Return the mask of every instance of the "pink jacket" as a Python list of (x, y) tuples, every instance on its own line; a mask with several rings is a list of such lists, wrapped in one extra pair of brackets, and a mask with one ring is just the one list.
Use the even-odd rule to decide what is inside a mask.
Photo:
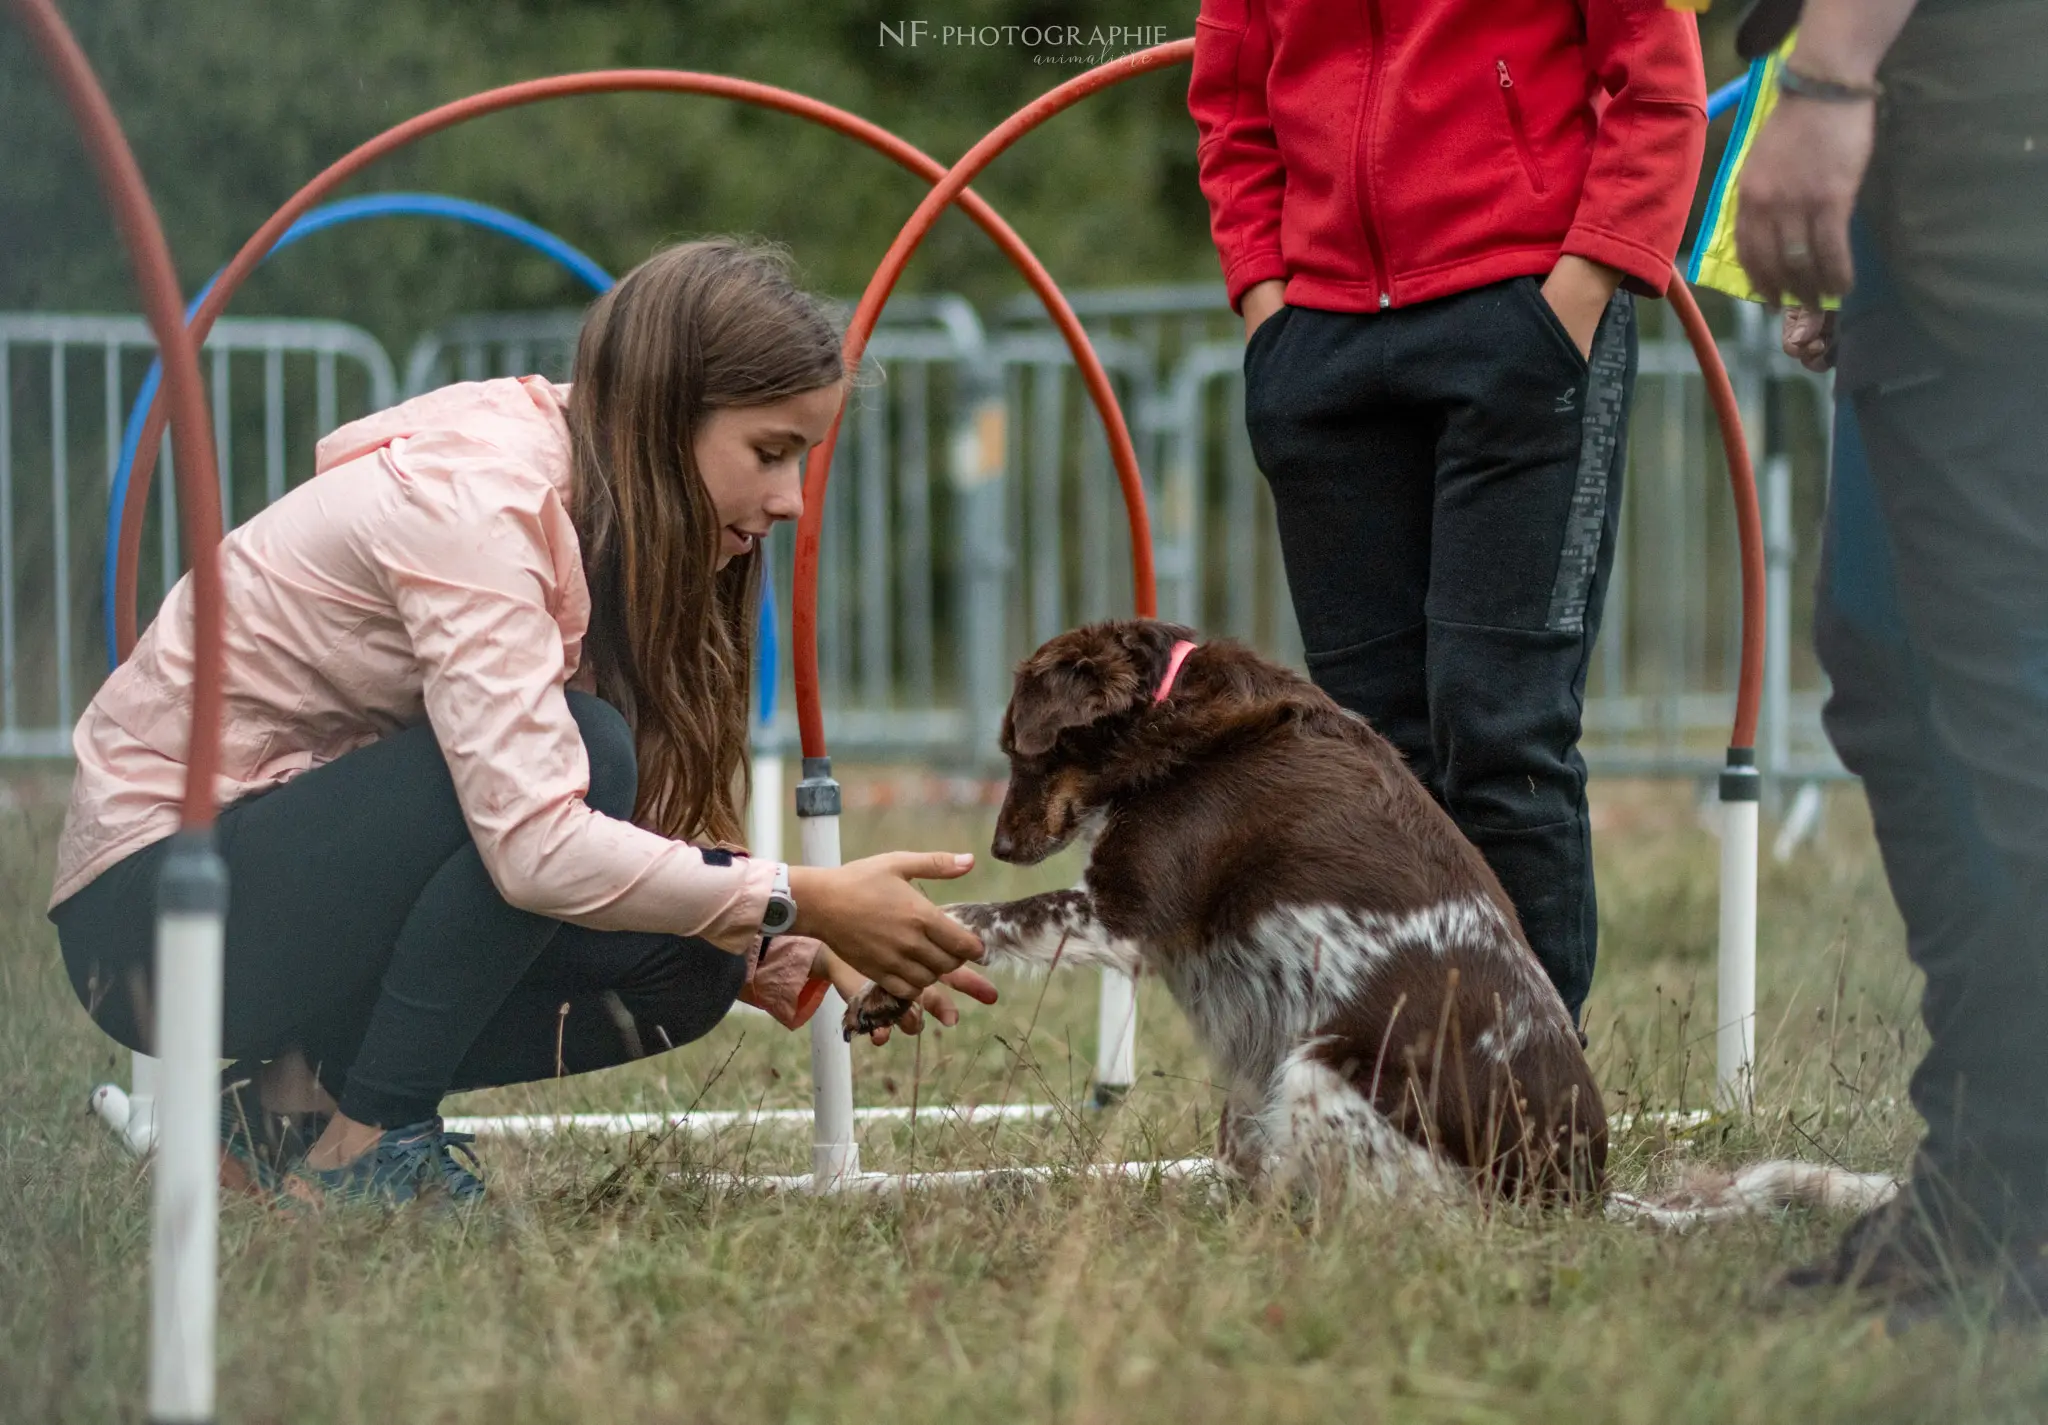
[[(563, 689), (592, 686), (579, 657), (591, 609), (568, 505), (572, 476), (565, 387), (528, 376), (449, 386), (345, 426), (318, 442), (315, 477), (227, 535), (220, 551), (227, 610), (224, 751), (215, 797), (223, 806), (425, 718), (434, 728), (474, 841), (497, 888), (510, 904), (583, 926), (696, 935), (751, 959), (747, 998), (793, 1027), (808, 1018), (824, 986), (807, 978), (816, 943), (786, 936), (755, 954), (774, 862), (741, 858), (728, 867), (709, 865), (697, 848), (593, 811), (586, 803), (588, 760)], [(73, 894), (107, 867), (175, 830), (182, 791), (193, 663), (190, 576), (178, 581), (131, 656), (101, 687), (74, 730), (77, 771), (58, 853), (52, 906)]]

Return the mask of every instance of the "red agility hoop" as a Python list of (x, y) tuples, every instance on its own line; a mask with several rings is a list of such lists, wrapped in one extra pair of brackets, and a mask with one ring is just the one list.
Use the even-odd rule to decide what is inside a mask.
[[(730, 99), (788, 113), (857, 139), (910, 171), (936, 183), (948, 173), (943, 165), (893, 133), (835, 106), (767, 84), (698, 72), (661, 70), (608, 70), (552, 77), (503, 86), (443, 105), (399, 124), (352, 150), (307, 183), (252, 235), (220, 275), (194, 315), (189, 330), (200, 343), (241, 286), (292, 223), (349, 178), (377, 160), (417, 140), (475, 118), (524, 105), (576, 95), (640, 92), (690, 93)], [(1135, 449), (1109, 379), (1076, 315), (1029, 247), (991, 207), (962, 183), (949, 190), (945, 203), (954, 202), (990, 236), (1038, 294), (1067, 343), (1109, 433), (1110, 449), (1125, 501), (1138, 580), (1139, 610), (1149, 614), (1155, 605), (1152, 582), (1149, 522)], [(124, 508), (117, 571), (115, 615), (117, 650), (125, 659), (136, 639), (137, 578), (144, 511), (166, 412), (160, 395), (144, 427)], [(208, 558), (219, 537), (217, 524), (205, 546)], [(856, 360), (865, 346), (865, 331), (859, 343), (848, 342)]]
[[(1754, 475), (1733, 389), (1715, 342), (1682, 274), (1675, 269), (1666, 293), (1697, 355), (1722, 435), (1736, 505), (1742, 581), (1740, 678), (1730, 748), (1753, 750), (1761, 694), (1764, 653), (1765, 555)], [(848, 365), (857, 363), (901, 272), (948, 203), (1020, 137), (1088, 95), (1129, 78), (1190, 59), (1195, 42), (1185, 38), (1148, 48), (1095, 67), (1030, 102), (984, 136), (940, 179), (901, 230), (860, 301), (845, 341)], [(816, 648), (818, 566), (825, 496), (839, 429), (838, 418), (809, 460), (795, 559), (793, 623), (795, 691), (805, 757), (826, 756)], [(1133, 519), (1133, 559), (1139, 616), (1156, 617), (1149, 543), (1141, 548)], [(1121, 441), (1128, 439), (1112, 393), (1096, 389), (1098, 369), (1085, 373), (1110, 432), (1120, 475), (1125, 474)], [(1134, 471), (1125, 478), (1126, 499), (1136, 510), (1143, 492), (1133, 496)]]
[(1729, 473), (1737, 523), (1741, 585), (1741, 636), (1736, 714), (1728, 746), (1753, 753), (1759, 714), (1765, 656), (1766, 557), (1755, 475), (1741, 419), (1738, 400), (1714, 338), (1681, 270), (1675, 269), (1665, 295), (1677, 315), (1696, 354), (1721, 434)]
[[(223, 604), (218, 557), (222, 526), (212, 435), (197, 354), (203, 333), (188, 333), (182, 318), (184, 303), (158, 217), (126, 138), (84, 54), (50, 0), (11, 0), (12, 7), (70, 108), (123, 238), (147, 319), (159, 346), (165, 370), (165, 390), (158, 401), (177, 410), (172, 430), (183, 534), (193, 554), (195, 683), (182, 820), (187, 829), (203, 829), (214, 820), (213, 784), (218, 757), (222, 701), (220, 666)], [(159, 419), (149, 431), (152, 451), (160, 440), (164, 422)]]
[[(1155, 46), (1092, 68), (1026, 105), (982, 138), (942, 176), (899, 233), (863, 295), (848, 329), (845, 349), (848, 366), (856, 366), (900, 274), (942, 212), (982, 170), (1028, 132), (1081, 99), (1118, 82), (1192, 57), (1194, 41), (1186, 38)], [(809, 759), (826, 756), (818, 674), (816, 634), (817, 573), (825, 496), (841, 421), (839, 416), (807, 462), (804, 511), (798, 525), (793, 587), (792, 633), (795, 691), (803, 755)], [(1136, 513), (1143, 508), (1142, 487), (1120, 409), (1098, 365), (1084, 369), (1083, 375), (1104, 419), (1130, 510), (1135, 599), (1139, 617), (1156, 617), (1156, 592), (1149, 529), (1141, 529)]]
[[(1674, 268), (1666, 293), (1694, 349), (1720, 429), (1735, 502), (1741, 574), (1741, 650), (1735, 714), (1719, 788), (1723, 819), (1717, 1027), (1717, 1093), (1724, 1105), (1748, 1105), (1753, 1095), (1759, 783), (1753, 750), (1762, 690), (1765, 643), (1765, 555), (1754, 473), (1734, 393), (1716, 343), (1681, 272)], [(1112, 84), (1192, 57), (1193, 40), (1179, 40), (1127, 55), (1087, 71), (1028, 104), (983, 137), (937, 183), (899, 233), (861, 300), (845, 340), (849, 365), (858, 361), (899, 274), (946, 204), (1018, 138), (1082, 98)], [(796, 550), (792, 626), (795, 693), (807, 779), (816, 771), (815, 804), (807, 806), (800, 788), (798, 815), (829, 819), (834, 829), (818, 843), (827, 864), (837, 864), (838, 787), (831, 779), (821, 704), (817, 650), (817, 591), (824, 499), (841, 421), (836, 418), (826, 438), (810, 458)], [(1154, 616), (1150, 543), (1140, 543), (1132, 483), (1122, 460), (1125, 434), (1112, 394), (1097, 388), (1091, 371), (1090, 388), (1107, 423), (1133, 517), (1133, 562), (1139, 614)], [(832, 1160), (823, 1143), (849, 1126), (822, 1128), (813, 1179), (824, 1176)], [(844, 1150), (832, 1171), (844, 1172), (858, 1157)], [(814, 1069), (824, 1072), (830, 1060), (814, 1051)], [(835, 1082), (833, 1092), (844, 1098), (843, 1083)]]
[(217, 1079), (220, 1046), (221, 966), (227, 891), (225, 868), (212, 846), (215, 782), (222, 738), (224, 609), (218, 554), (222, 525), (214, 452), (198, 358), (198, 339), (186, 329), (176, 274), (156, 210), (122, 129), (82, 50), (50, 0), (11, 0), (13, 10), (69, 107), (116, 220), (165, 371), (167, 398), (177, 412), (173, 428), (185, 537), (193, 552), (194, 676), (180, 832), (174, 835), (157, 884), (153, 1047), (164, 1056), (162, 1102), (154, 1117), (158, 1152), (152, 1176), (148, 1414), (152, 1421), (202, 1422), (214, 1416), (218, 1198)]

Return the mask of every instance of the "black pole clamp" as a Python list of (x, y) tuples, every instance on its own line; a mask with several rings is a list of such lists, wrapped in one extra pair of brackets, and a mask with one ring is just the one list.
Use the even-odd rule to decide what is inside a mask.
[(1760, 800), (1761, 777), (1756, 765), (1754, 747), (1731, 747), (1727, 750), (1726, 761), (1719, 780), (1719, 800), (1724, 803), (1739, 802), (1756, 802)]
[(831, 775), (831, 758), (827, 757), (803, 757), (802, 762), (802, 778), (795, 789), (796, 813), (799, 818), (809, 818), (840, 815), (842, 808), (841, 786)]

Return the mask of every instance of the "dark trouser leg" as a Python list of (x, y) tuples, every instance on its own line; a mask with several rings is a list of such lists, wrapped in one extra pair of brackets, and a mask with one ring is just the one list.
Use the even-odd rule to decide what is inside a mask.
[[(2037, 373), (1998, 364), (1965, 364), (1931, 344), (1896, 306), (1883, 303), (1843, 322), (1841, 381), (1854, 400), (1884, 527), (1894, 549), (1902, 620), (1925, 700), (1915, 706), (1913, 735), (1927, 748), (1912, 778), (1855, 747), (1878, 715), (1834, 713), (1845, 755), (1884, 769), (1866, 782), (1893, 887), (1909, 925), (1909, 949), (1930, 979), (1923, 1011), (1932, 1043), (1912, 1082), (1914, 1104), (1929, 1124), (1915, 1176), (1939, 1179), (2000, 1233), (2048, 1213), (2048, 869), (2048, 469), (2048, 410)], [(1957, 830), (1950, 844), (1930, 843), (1929, 819)], [(1899, 730), (1886, 745), (1908, 747), (1909, 734)], [(1839, 645), (1830, 668), (1852, 666)]]
[[(1842, 763), (1862, 780), (1890, 887), (1905, 923), (1909, 955), (1925, 974), (1922, 1019), (1936, 1040), (1951, 1041), (1969, 1028), (1955, 1019), (1975, 947), (1995, 945), (1996, 918), (1986, 913), (2000, 895), (2000, 875), (1968, 802), (1966, 774), (1941, 745), (1930, 722), (1925, 671), (1910, 649), (1898, 608), (1893, 556), (1867, 468), (1852, 405), (1839, 407), (1816, 601), (1815, 648), (1831, 686), (1822, 721)], [(1922, 1061), (1911, 1094), (1931, 1122), (1922, 1162), (1942, 1176), (1958, 1157), (1957, 1126), (1937, 1061)]]
[[(219, 841), (232, 878), (225, 953), (224, 1049), (233, 1057), (270, 1057), (297, 1047), (315, 1061), (350, 1117), (389, 1126), (429, 1116), (484, 1032), (564, 928), (560, 922), (515, 909), (499, 898), (472, 843), (431, 729), (421, 726), (384, 738), (222, 814)], [(151, 907), (159, 846), (118, 864), (54, 912), (74, 984), (90, 1005), (99, 989), (96, 1019), (122, 1042), (146, 1049), (145, 1016), (127, 986), (147, 984), (154, 927)], [(609, 815), (629, 815), (636, 787), (631, 740), (615, 710), (574, 692), (569, 699), (591, 758), (590, 804)], [(624, 935), (615, 952), (590, 957), (627, 981), (614, 989), (635, 1015), (634, 997), (677, 1022), (662, 1026), (672, 1041), (700, 1017), (675, 1011), (653, 987), (664, 960), (673, 968), (696, 963), (703, 951), (674, 937)], [(577, 1019), (578, 1065), (599, 1067), (601, 1040), (580, 1037), (591, 1014)], [(722, 965), (704, 993), (738, 988), (736, 968)], [(613, 1032), (611, 1063), (632, 1058), (623, 1035)], [(603, 997), (583, 978), (569, 986), (595, 1004)], [(553, 1073), (553, 1025), (549, 1025), (546, 1073)], [(568, 997), (555, 982), (551, 1013)], [(604, 933), (576, 931), (586, 943)]]
[(1597, 923), (1585, 765), (1579, 751), (1584, 684), (1613, 556), (1637, 348), (1632, 299), (1618, 295), (1597, 329), (1590, 366), (1548, 308), (1534, 279), (1521, 279), (1420, 309), (1394, 357), (1419, 399), (1435, 396), (1446, 416), (1438, 451), (1427, 634), (1431, 729), (1446, 808), (1499, 876), (1537, 956), (1576, 1021), (1591, 985), (1596, 955)]
[(673, 1048), (708, 1034), (731, 1009), (744, 983), (746, 960), (700, 939), (631, 932), (599, 932), (565, 924), (474, 1041), (447, 1087), (464, 1090), (521, 1083), (606, 1068)]
[(1388, 401), (1384, 382), (1386, 318), (1285, 307), (1256, 331), (1246, 353), (1246, 420), (1252, 449), (1274, 495), (1277, 527), (1309, 673), (1340, 705), (1361, 715), (1392, 742), (1435, 795), (1439, 778), (1429, 734), (1423, 605), (1428, 581), (1435, 442), (1439, 423), (1430, 412), (1397, 409)]

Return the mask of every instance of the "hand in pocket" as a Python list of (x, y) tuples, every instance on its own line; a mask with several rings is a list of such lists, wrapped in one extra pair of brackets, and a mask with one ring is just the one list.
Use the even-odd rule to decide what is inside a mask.
[(1572, 340), (1582, 359), (1590, 360), (1592, 345), (1601, 319), (1623, 276), (1619, 271), (1577, 256), (1566, 254), (1560, 258), (1541, 287), (1541, 294)]
[(1262, 325), (1278, 313), (1283, 305), (1284, 282), (1276, 278), (1258, 283), (1245, 291), (1240, 302), (1240, 310), (1244, 318), (1247, 343)]

